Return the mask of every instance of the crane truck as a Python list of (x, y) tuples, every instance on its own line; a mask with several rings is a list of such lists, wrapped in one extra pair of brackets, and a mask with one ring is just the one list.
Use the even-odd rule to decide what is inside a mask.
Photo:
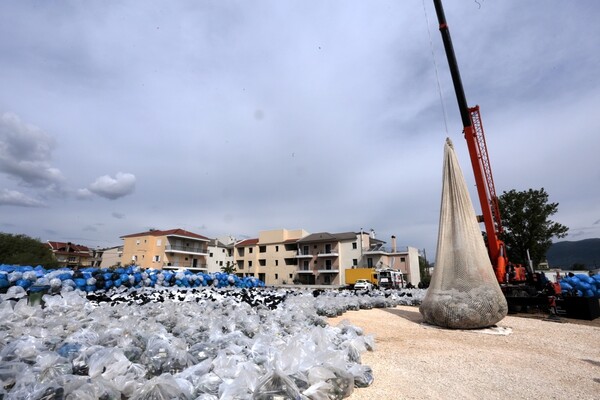
[(530, 305), (553, 305), (555, 293), (560, 293), (560, 287), (553, 286), (537, 280), (542, 279), (541, 275), (535, 273), (530, 265), (524, 266), (510, 263), (505, 244), (501, 239), (503, 228), (498, 200), (496, 193), (480, 112), (479, 106), (471, 107), (467, 105), (466, 97), (462, 83), (450, 34), (441, 0), (433, 0), (445, 51), (454, 87), (465, 137), (475, 180), (479, 202), (483, 213), (477, 219), (484, 223), (487, 240), (487, 247), (496, 278), (506, 298), (510, 308), (517, 308)]

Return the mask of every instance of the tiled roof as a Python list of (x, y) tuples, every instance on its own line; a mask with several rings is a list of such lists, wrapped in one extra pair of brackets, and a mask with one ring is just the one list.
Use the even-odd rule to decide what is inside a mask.
[(241, 247), (246, 246), (255, 245), (258, 243), (259, 239), (258, 238), (255, 238), (251, 239), (246, 239), (241, 241), (236, 244), (235, 243), (235, 247)]
[(204, 240), (211, 240), (204, 236), (191, 232), (182, 229), (176, 228), (178, 229), (164, 230), (151, 230), (144, 232), (122, 236), (120, 238), (127, 238), (145, 236), (180, 236)]
[(84, 253), (88, 253), (90, 249), (86, 246), (80, 245), (68, 242), (48, 241), (48, 244), (52, 251), (57, 252), (63, 252)]
[(297, 242), (302, 243), (314, 242), (333, 241), (350, 240), (356, 238), (356, 233), (352, 232), (347, 232), (331, 234), (327, 232), (322, 232), (311, 234), (298, 240)]

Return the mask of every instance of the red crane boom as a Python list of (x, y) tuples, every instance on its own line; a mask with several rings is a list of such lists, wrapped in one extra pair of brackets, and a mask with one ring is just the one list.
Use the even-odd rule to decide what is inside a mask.
[(498, 282), (503, 283), (507, 282), (506, 272), (507, 258), (504, 243), (499, 239), (503, 229), (500, 214), (484, 133), (479, 110), (479, 106), (468, 108), (467, 102), (443, 8), (440, 0), (434, 0), (434, 4), (453, 82), (463, 125), (463, 130), (467, 144), (473, 170), (487, 236), (489, 254)]

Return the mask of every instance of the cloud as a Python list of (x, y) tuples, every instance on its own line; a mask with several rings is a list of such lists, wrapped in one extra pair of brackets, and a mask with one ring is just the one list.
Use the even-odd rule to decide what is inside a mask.
[(131, 194), (135, 189), (136, 178), (134, 174), (118, 172), (114, 178), (108, 175), (105, 175), (98, 178), (88, 187), (89, 191), (99, 196), (112, 200)]
[(0, 116), (0, 171), (3, 172), (29, 186), (38, 187), (56, 186), (64, 181), (64, 177), (59, 169), (52, 167), (50, 163), (52, 152), (55, 146), (55, 142), (53, 138), (36, 127), (23, 123), (17, 115), (10, 113), (5, 113)]
[(597, 225), (600, 224), (600, 219), (598, 220), (596, 220), (593, 224), (593, 225)]
[(111, 216), (117, 219), (124, 219), (125, 217), (125, 215), (121, 213), (118, 212), (114, 212), (110, 215), (113, 215)]
[(0, 192), (0, 205), (9, 205), (23, 207), (43, 207), (45, 204), (20, 192), (6, 189), (2, 189)]
[(84, 189), (78, 189), (75, 193), (75, 197), (80, 200), (89, 200), (93, 197), (93, 193), (88, 189), (86, 188), (82, 188)]

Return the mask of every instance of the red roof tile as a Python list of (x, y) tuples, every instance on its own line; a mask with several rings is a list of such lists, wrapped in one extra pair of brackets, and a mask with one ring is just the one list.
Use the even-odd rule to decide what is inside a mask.
[(235, 243), (235, 247), (241, 247), (246, 246), (255, 245), (258, 243), (259, 239), (258, 238), (255, 238), (251, 239), (246, 239), (241, 241), (236, 244)]
[(204, 236), (191, 232), (182, 229), (176, 228), (178, 229), (164, 230), (152, 230), (144, 232), (132, 234), (121, 236), (122, 240), (124, 238), (138, 237), (145, 236), (181, 236), (198, 239), (205, 240), (211, 240)]

